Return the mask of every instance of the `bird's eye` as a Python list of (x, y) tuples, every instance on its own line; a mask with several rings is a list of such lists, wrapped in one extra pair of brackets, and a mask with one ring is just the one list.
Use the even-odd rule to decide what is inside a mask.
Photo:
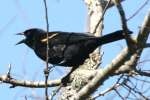
[(24, 31), (24, 35), (27, 37), (28, 37), (32, 34), (29, 34), (32, 32), (27, 32), (29, 31), (25, 32)]

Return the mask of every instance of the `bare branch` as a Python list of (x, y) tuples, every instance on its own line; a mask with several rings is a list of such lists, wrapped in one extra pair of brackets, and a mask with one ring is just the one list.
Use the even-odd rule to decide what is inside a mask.
[[(10, 78), (6, 75), (1, 75), (0, 77), (0, 81), (4, 82), (2, 83), (6, 83), (10, 84), (15, 87), (18, 86), (26, 87), (33, 88), (45, 88), (45, 82), (43, 81), (36, 81), (22, 80), (18, 80), (11, 78)], [(58, 86), (61, 84), (61, 80), (50, 80), (47, 82), (47, 86), (49, 87), (53, 87)]]
[(1, 33), (0, 35), (2, 35), (3, 32), (4, 34), (4, 31), (8, 30), (8, 26), (9, 28), (10, 26), (11, 25), (16, 21), (17, 17), (17, 15), (16, 15), (12, 17), (4, 26), (0, 28), (0, 33)]
[(117, 8), (120, 15), (121, 20), (122, 28), (124, 32), (124, 34), (126, 41), (127, 45), (129, 48), (130, 52), (133, 52), (131, 53), (136, 52), (133, 50), (135, 50), (137, 46), (136, 45), (134, 42), (128, 34), (129, 28), (128, 30), (127, 22), (124, 10), (121, 4), (121, 1), (119, 0), (113, 0), (115, 5), (116, 5)]
[(114, 90), (120, 86), (120, 84), (114, 84), (114, 85), (110, 87), (104, 91), (103, 91), (91, 99), (93, 99), (94, 100), (99, 97), (102, 96), (103, 96), (107, 93), (113, 90)]
[(123, 96), (115, 89), (114, 91), (115, 91), (122, 100), (125, 100)]
[(136, 70), (136, 71), (138, 75), (150, 77), (150, 72), (140, 71), (142, 70)]
[(127, 88), (135, 93), (137, 93), (142, 97), (143, 97), (144, 100), (148, 100), (149, 99), (145, 96), (139, 91), (138, 91), (136, 87), (132, 87), (130, 86), (126, 83), (127, 84), (124, 84)]
[(45, 15), (47, 30), (47, 43), (46, 56), (46, 69), (44, 70), (45, 78), (45, 94), (46, 100), (49, 100), (48, 93), (48, 84), (49, 70), (50, 70), (48, 66), (49, 56), (49, 35), (48, 34), (49, 30), (49, 26), (48, 15), (48, 11), (47, 4), (46, 0), (43, 0), (45, 9)]
[(149, 48), (150, 47), (150, 43), (147, 43), (145, 46), (145, 48)]
[(135, 13), (132, 14), (134, 15), (132, 15), (128, 18), (127, 19), (128, 22), (130, 20), (137, 15), (148, 3), (150, 0), (146, 0), (139, 8), (140, 9), (137, 9)]
[[(110, 74), (116, 71), (120, 66), (124, 64), (124, 62), (129, 60), (133, 58), (131, 58), (132, 55), (127, 48), (123, 50), (122, 53), (117, 56), (116, 59), (113, 60), (111, 64), (103, 69), (103, 71), (97, 73), (97, 74), (91, 82), (90, 82), (77, 93), (79, 94), (75, 94), (77, 95), (72, 98), (75, 98), (77, 100), (82, 100), (84, 97), (84, 99), (89, 95), (93, 93), (100, 85), (102, 85), (105, 80), (109, 78)], [(148, 37), (149, 31), (150, 30), (148, 30), (144, 27), (149, 27), (150, 25), (150, 13), (149, 11), (148, 16), (146, 16), (143, 23), (142, 28), (140, 32), (140, 35), (141, 37), (136, 38), (141, 41), (137, 41), (139, 42), (142, 42), (142, 45), (144, 41), (144, 45), (145, 44)], [(135, 52), (136, 55), (137, 53), (137, 56), (139, 59), (138, 55), (140, 55), (142, 51), (141, 49), (139, 52)], [(144, 37), (144, 40), (140, 38)]]
[(138, 43), (137, 43), (139, 47), (140, 48), (144, 47), (146, 44), (146, 42), (150, 33), (150, 9), (147, 16), (146, 16), (144, 21), (142, 25), (138, 35), (137, 40)]
[(106, 11), (109, 6), (111, 2), (111, 0), (109, 0), (105, 7), (103, 11), (102, 16), (97, 23), (93, 32), (94, 33), (96, 33), (96, 31), (99, 25), (103, 19)]

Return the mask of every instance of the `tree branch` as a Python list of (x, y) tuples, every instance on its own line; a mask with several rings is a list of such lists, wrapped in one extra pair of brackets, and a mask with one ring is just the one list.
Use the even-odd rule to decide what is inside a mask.
[[(91, 82), (90, 82), (77, 93), (73, 98), (75, 98), (77, 100), (82, 100), (84, 97), (84, 99), (91, 94), (101, 85), (102, 85), (105, 80), (108, 79), (112, 72), (113, 74), (120, 66), (124, 64), (124, 62), (128, 61), (133, 58), (132, 57), (132, 56), (128, 49), (127, 48), (123, 50), (116, 58), (116, 59), (113, 60), (112, 63), (103, 69), (103, 71), (97, 73), (97, 75), (93, 78)], [(147, 16), (145, 18), (141, 29), (139, 33), (139, 35), (137, 39), (138, 41), (138, 43), (139, 45), (142, 41), (142, 44), (145, 44), (149, 34), (149, 29), (148, 31), (147, 27), (150, 27), (150, 11), (149, 11)], [(135, 54), (138, 53), (140, 55), (142, 51), (141, 49), (140, 52), (135, 52)]]
[[(19, 86), (33, 88), (45, 88), (46, 84), (45, 86), (45, 81), (36, 81), (22, 80), (17, 80), (13, 78), (9, 78), (8, 75), (1, 75), (0, 77), (0, 81), (4, 82), (2, 83), (7, 83), (12, 85), (14, 87)], [(50, 80), (47, 82), (47, 86), (49, 87), (53, 87), (58, 86), (61, 84), (61, 80), (60, 79), (58, 80)]]
[(44, 71), (45, 77), (45, 96), (46, 100), (49, 100), (48, 95), (48, 84), (49, 70), (48, 64), (49, 58), (49, 35), (48, 34), (49, 30), (49, 26), (48, 15), (48, 11), (47, 4), (46, 0), (42, 1), (44, 2), (45, 12), (46, 28), (47, 28), (47, 43), (46, 56), (46, 67)]

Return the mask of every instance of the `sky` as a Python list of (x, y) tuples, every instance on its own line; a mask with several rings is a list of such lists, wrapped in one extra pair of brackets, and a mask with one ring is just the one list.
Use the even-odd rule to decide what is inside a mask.
[[(0, 23), (0, 47), (1, 45), (0, 52), (0, 75), (6, 74), (8, 70), (8, 66), (10, 63), (12, 68), (11, 72), (12, 76), (17, 79), (32, 80), (44, 80), (43, 70), (45, 67), (45, 63), (37, 57), (31, 49), (24, 45), (14, 45), (24, 37), (15, 35), (17, 33), (22, 32), (27, 29), (32, 28), (39, 28), (46, 29), (45, 15), (44, 8), (43, 0), (2, 0), (0, 7), (1, 16)], [(80, 32), (86, 32), (87, 10), (86, 6), (82, 0), (48, 0), (49, 26), (50, 24), (49, 31), (59, 31)], [(39, 95), (40, 97), (44, 96), (44, 89), (34, 89), (19, 87), (14, 88), (10, 89), (10, 85), (1, 83), (0, 86), (0, 96), (1, 100), (24, 100), (25, 95), (30, 97), (29, 100), (34, 100), (29, 96), (33, 95)], [(113, 31), (121, 29), (119, 15), (116, 8), (114, 7), (106, 12), (104, 23), (104, 28), (103, 35)], [(123, 40), (118, 42), (113, 43), (103, 46), (104, 56), (102, 65), (103, 67), (109, 63), (122, 49), (122, 47), (127, 46)], [(135, 17), (128, 21), (128, 25), (130, 30), (134, 32), (135, 37), (137, 33), (145, 16), (150, 8), (150, 3), (148, 3)], [(127, 19), (147, 0), (126, 0), (123, 4), (124, 9), (126, 13)], [(68, 72), (67, 68), (61, 67), (55, 67), (50, 75), (50, 79), (56, 79), (61, 77), (66, 74), (63, 72)], [(150, 58), (148, 52), (144, 52), (143, 59), (147, 54), (147, 59)]]

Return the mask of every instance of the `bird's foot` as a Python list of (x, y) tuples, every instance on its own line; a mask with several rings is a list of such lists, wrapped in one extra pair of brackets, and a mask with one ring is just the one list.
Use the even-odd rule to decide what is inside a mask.
[(69, 82), (70, 77), (68, 76), (66, 76), (61, 79), (61, 83), (63, 86), (67, 86), (67, 82), (68, 84)]

